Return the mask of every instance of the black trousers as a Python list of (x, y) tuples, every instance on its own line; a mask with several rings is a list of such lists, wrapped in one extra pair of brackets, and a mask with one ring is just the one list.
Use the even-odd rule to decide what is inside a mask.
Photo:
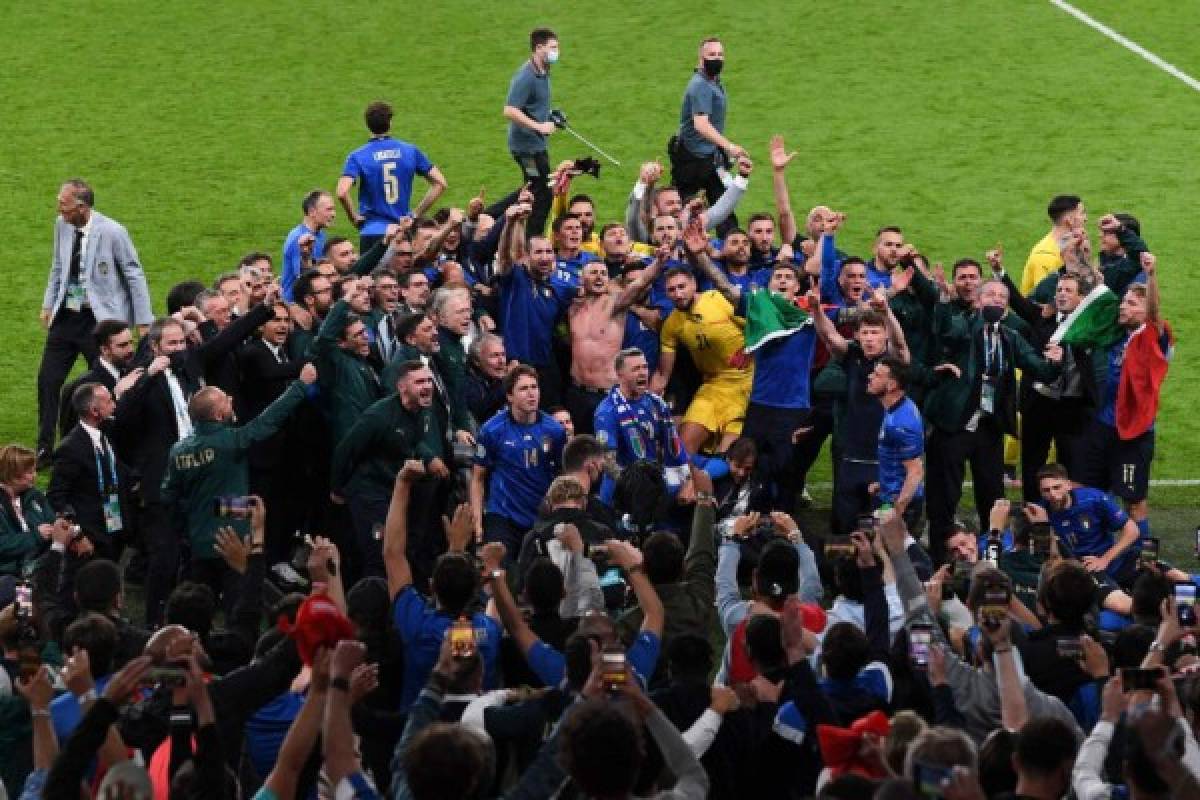
[(1039, 469), (1047, 463), (1051, 442), (1055, 445), (1057, 462), (1065, 467), (1072, 478), (1077, 476), (1079, 469), (1077, 453), (1083, 422), (1092, 415), (1088, 411), (1075, 404), (1067, 404), (1047, 398), (1036, 392), (1032, 392), (1022, 411), (1020, 445), (1023, 495), (1026, 502), (1036, 502), (1040, 498), (1036, 476)]
[(365, 489), (347, 494), (347, 503), (353, 523), (355, 541), (360, 571), (359, 577), (384, 577), (386, 573), (382, 553), (382, 534), (376, 539), (376, 533), (381, 533), (383, 524), (385, 523), (392, 494), (384, 490)]
[(757, 467), (775, 487), (773, 507), (789, 514), (795, 514), (797, 495), (803, 489), (807, 470), (813, 461), (804, 459), (810, 449), (793, 443), (792, 436), (796, 429), (813, 425), (811, 410), (773, 407), (751, 402), (747, 408), (742, 435), (754, 440), (757, 450)]
[(870, 484), (879, 481), (879, 468), (877, 462), (854, 461), (843, 457), (837, 465), (837, 484), (833, 499), (833, 532), (838, 535), (847, 535), (859, 529), (857, 523), (860, 517), (871, 513), (873, 509), (872, 495), (869, 490)]
[(52, 450), (55, 442), (55, 429), (59, 412), (60, 395), (64, 383), (78, 356), (82, 355), (89, 365), (97, 357), (97, 349), (93, 338), (96, 319), (89, 307), (77, 312), (60, 307), (48, 330), (38, 374), (38, 429), (37, 448), (39, 452)]
[(359, 250), (360, 254), (365, 253), (369, 250), (383, 238), (383, 234), (376, 234), (368, 235), (360, 234), (360, 245)]
[(548, 152), (544, 150), (538, 153), (511, 153), (521, 170), (522, 176), (520, 187), (487, 208), (486, 212), (498, 220), (506, 208), (516, 202), (521, 189), (528, 184), (534, 198), (532, 211), (525, 230), (530, 235), (542, 233), (553, 201), (553, 194), (548, 182), (550, 172)]
[(607, 395), (608, 391), (586, 388), (578, 385), (573, 382), (567, 388), (565, 394), (565, 407), (570, 415), (577, 435), (594, 433), (594, 412)]
[(542, 365), (534, 365), (537, 374), (540, 394), (539, 407), (544, 412), (554, 407), (563, 405), (563, 375), (552, 353), (549, 364)]
[(976, 508), (979, 518), (979, 530), (987, 530), (989, 514), (996, 500), (1004, 496), (1004, 434), (991, 416), (981, 418), (976, 432), (962, 431), (947, 433), (935, 427), (927, 443), (926, 507), (930, 524), (930, 554), (936, 566), (944, 559), (944, 542), (954, 522), (958, 504), (961, 498), (966, 465), (970, 463)]
[(152, 629), (161, 624), (166, 600), (178, 581), (181, 547), (181, 534), (175, 531), (171, 523), (170, 512), (162, 503), (154, 502), (144, 505), (140, 520), (149, 557), (146, 585), (145, 617), (147, 627)]
[(233, 617), (233, 613), (238, 597), (240, 575), (227, 565), (223, 558), (195, 560), (191, 562), (191, 580), (209, 587), (219, 602), (219, 606), (224, 613), (227, 624)]
[[(671, 167), (672, 181), (685, 202), (699, 191), (704, 190), (708, 206), (712, 206), (724, 192), (726, 188), (717, 172), (717, 163), (714, 156), (698, 156), (680, 146), (673, 152), (669, 152)], [(727, 231), (737, 226), (736, 215), (732, 214), (717, 228), (718, 235), (724, 236)]]

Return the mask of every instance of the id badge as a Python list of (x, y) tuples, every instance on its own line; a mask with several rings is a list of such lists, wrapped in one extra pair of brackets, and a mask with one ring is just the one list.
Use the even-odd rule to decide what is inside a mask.
[(117, 494), (110, 494), (104, 502), (103, 507), (105, 526), (107, 533), (111, 535), (123, 531), (123, 521), (119, 502), (119, 498)]
[(983, 413), (991, 415), (994, 414), (995, 389), (991, 383), (985, 380), (981, 386), (980, 409)]
[(72, 284), (68, 286), (65, 300), (65, 304), (67, 309), (74, 312), (78, 312), (82, 309), (86, 296), (83, 286), (80, 284)]

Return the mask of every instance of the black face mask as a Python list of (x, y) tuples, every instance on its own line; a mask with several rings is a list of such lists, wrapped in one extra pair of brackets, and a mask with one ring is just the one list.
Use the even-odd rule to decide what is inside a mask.
[(186, 351), (177, 351), (169, 355), (170, 367), (172, 371), (177, 372), (183, 370), (187, 362), (187, 355)]
[(982, 306), (981, 311), (982, 316), (985, 321), (990, 324), (998, 323), (1005, 315), (1006, 308), (998, 306)]
[(723, 59), (703, 59), (703, 67), (706, 74), (710, 77), (715, 78), (719, 76), (723, 68)]

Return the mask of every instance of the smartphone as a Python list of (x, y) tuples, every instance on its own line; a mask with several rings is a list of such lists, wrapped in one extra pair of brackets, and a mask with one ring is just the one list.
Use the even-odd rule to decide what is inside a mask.
[(1197, 623), (1197, 616), (1195, 608), (1197, 587), (1194, 583), (1188, 582), (1175, 583), (1173, 589), (1179, 624), (1185, 628), (1195, 627)]
[(187, 677), (187, 672), (183, 667), (175, 666), (157, 666), (151, 668), (144, 676), (142, 683), (148, 686), (161, 685), (167, 688), (180, 688), (186, 685)]
[(986, 541), (984, 559), (994, 564), (998, 564), (1002, 549), (1002, 542), (1000, 538), (989, 536)]
[(1077, 662), (1083, 659), (1083, 650), (1081, 641), (1076, 637), (1061, 637), (1056, 640), (1056, 651), (1059, 658), (1072, 660)]
[(626, 683), (626, 653), (621, 650), (613, 647), (607, 649), (601, 654), (602, 662), (602, 679), (605, 689), (611, 692), (619, 691)]
[(843, 535), (833, 535), (827, 541), (824, 546), (824, 553), (827, 558), (837, 559), (840, 558), (853, 558), (856, 553), (856, 549), (849, 536)]
[(1043, 527), (1033, 528), (1031, 535), (1031, 548), (1034, 555), (1041, 556), (1047, 556), (1051, 555), (1052, 545), (1051, 537), (1055, 534), (1051, 530)]
[(27, 622), (33, 618), (32, 588), (28, 581), (22, 581), (15, 586), (16, 615), (18, 622)]
[(942, 786), (944, 781), (951, 777), (951, 772), (949, 768), (914, 761), (914, 769), (913, 774), (914, 786), (919, 797), (931, 800), (940, 800), (943, 796)]
[(994, 630), (1002, 625), (1008, 615), (1008, 609), (1011, 599), (1009, 587), (1001, 582), (992, 580), (985, 585), (982, 602), (979, 609), (981, 620), (984, 626)]
[(472, 622), (465, 618), (460, 618), (449, 629), (451, 652), (455, 658), (469, 658), (476, 654), (476, 641), (474, 628)]
[(912, 665), (916, 668), (922, 670), (927, 669), (929, 662), (929, 652), (932, 641), (932, 627), (927, 623), (914, 623), (909, 630), (909, 655)]
[(604, 544), (588, 544), (586, 547), (586, 557), (592, 560), (607, 560), (609, 556), (608, 546)]
[(251, 514), (251, 503), (249, 497), (241, 496), (219, 496), (214, 499), (214, 516), (237, 519), (248, 519)]
[(1144, 541), (1139, 556), (1139, 562), (1143, 565), (1155, 564), (1158, 560), (1160, 551), (1160, 540), (1155, 537), (1149, 537)]
[(1144, 690), (1156, 690), (1158, 682), (1163, 673), (1161, 668), (1121, 668), (1122, 685), (1125, 692)]

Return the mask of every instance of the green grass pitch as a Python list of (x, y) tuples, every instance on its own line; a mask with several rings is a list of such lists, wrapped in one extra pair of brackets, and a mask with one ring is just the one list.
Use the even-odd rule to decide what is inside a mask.
[[(423, 147), (452, 183), (446, 201), (461, 205), (482, 185), (496, 198), (516, 183), (516, 169), (505, 151), (501, 106), (510, 75), (527, 53), (527, 30), (542, 23), (557, 29), (563, 56), (553, 74), (555, 100), (577, 128), (623, 160), (621, 169), (605, 165), (600, 182), (583, 179), (575, 186), (598, 199), (598, 220), (617, 219), (640, 162), (663, 154), (700, 38), (717, 32), (726, 42), (730, 137), (750, 150), (759, 166), (740, 212), (771, 208), (766, 140), (779, 131), (800, 154), (789, 174), (796, 209), (823, 202), (849, 213), (845, 244), (863, 254), (877, 226), (897, 223), (924, 252), (945, 263), (1002, 242), (1014, 269), (1047, 227), (1044, 204), (1055, 193), (1072, 191), (1085, 197), (1093, 221), (1106, 210), (1128, 210), (1142, 219), (1145, 237), (1160, 259), (1165, 308), (1181, 340), (1163, 396), (1155, 478), (1200, 478), (1200, 416), (1193, 412), (1200, 366), (1190, 340), (1196, 322), (1191, 195), (1200, 179), (1194, 148), (1200, 126), (1200, 94), (1042, 0), (862, 0), (840, 4), (804, 2), (504, 3), (227, 2), (167, 5), (120, 0), (10, 8), (8, 29), (17, 32), (0, 59), (5, 77), (0, 142), (0, 214), (6, 225), (4, 314), (0, 317), (0, 440), (33, 441), (36, 369), (43, 336), (36, 320), (49, 262), (55, 191), (64, 177), (83, 175), (97, 187), (98, 208), (127, 225), (145, 263), (158, 309), (170, 284), (187, 277), (211, 278), (252, 248), (277, 252), (307, 189), (334, 186), (345, 154), (365, 138), (360, 111), (370, 99), (387, 98), (396, 106), (395, 134)], [(1192, 75), (1200, 74), (1200, 55), (1190, 34), (1200, 23), (1200, 7), (1168, 0), (1080, 0), (1076, 5)], [(1197, 489), (1154, 489), (1151, 503), (1176, 509), (1155, 518), (1180, 557)], [(552, 142), (552, 159), (584, 155), (585, 150), (561, 133)], [(334, 232), (353, 233), (342, 218)]]

